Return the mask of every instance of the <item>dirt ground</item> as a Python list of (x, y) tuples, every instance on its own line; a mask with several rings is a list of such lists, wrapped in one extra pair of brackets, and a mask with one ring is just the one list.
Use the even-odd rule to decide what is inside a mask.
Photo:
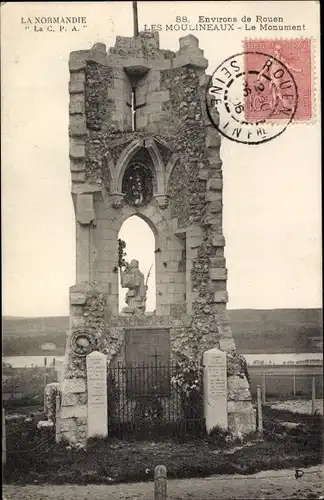
[[(295, 470), (268, 471), (249, 476), (214, 476), (204, 479), (193, 479), (169, 480), (167, 488), (167, 500), (205, 500), (256, 499), (260, 500), (267, 499), (294, 499), (319, 498), (324, 492), (324, 469), (322, 465), (304, 469), (304, 475), (296, 481)], [(143, 483), (111, 485), (90, 485), (86, 486), (70, 485), (47, 485), (43, 486), (31, 485), (26, 486), (8, 485), (3, 486), (3, 500), (154, 500), (154, 482)]]

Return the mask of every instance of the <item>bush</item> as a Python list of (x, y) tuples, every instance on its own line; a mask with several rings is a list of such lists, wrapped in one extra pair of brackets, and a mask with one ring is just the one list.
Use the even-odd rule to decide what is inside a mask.
[[(42, 404), (44, 395), (44, 375), (46, 374), (48, 383), (57, 381), (57, 373), (54, 368), (37, 367), (27, 368), (11, 368), (7, 367), (3, 379), (3, 385), (2, 389), (3, 393), (11, 393), (11, 398), (3, 401), (4, 408), (13, 408), (18, 406)], [(20, 397), (15, 397), (15, 395), (20, 394)]]
[(221, 428), (220, 426), (215, 426), (210, 432), (209, 434), (208, 441), (212, 442), (220, 447), (224, 446), (230, 439), (230, 432)]

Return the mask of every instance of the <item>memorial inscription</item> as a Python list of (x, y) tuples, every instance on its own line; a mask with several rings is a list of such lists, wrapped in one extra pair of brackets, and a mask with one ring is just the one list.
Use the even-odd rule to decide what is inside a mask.
[(142, 328), (140, 329), (132, 329), (126, 330), (126, 350), (125, 354), (126, 366), (126, 389), (129, 397), (134, 397), (153, 394), (163, 396), (169, 395), (170, 391), (170, 371), (168, 367), (170, 362), (170, 334), (169, 329), (163, 328)]
[(209, 378), (208, 382), (209, 386), (208, 394), (212, 397), (221, 396), (225, 396), (227, 391), (226, 384), (226, 373), (224, 373), (223, 362), (221, 357), (216, 357), (213, 359), (213, 363), (216, 362), (219, 364), (215, 366), (212, 365), (208, 367)]
[(95, 351), (88, 355), (86, 360), (87, 370), (88, 405), (88, 437), (100, 436), (103, 437), (107, 436), (108, 431), (107, 424), (107, 358), (105, 354)]
[(144, 328), (140, 329), (132, 329), (126, 330), (125, 336), (126, 340), (126, 366), (135, 365), (149, 365), (153, 363), (155, 354), (158, 354), (158, 364), (163, 365), (169, 364), (170, 352), (170, 334), (169, 329), (161, 328)]
[(226, 361), (226, 353), (215, 348), (204, 353), (204, 407), (207, 432), (209, 433), (214, 427), (218, 426), (224, 429), (227, 429), (227, 384)]

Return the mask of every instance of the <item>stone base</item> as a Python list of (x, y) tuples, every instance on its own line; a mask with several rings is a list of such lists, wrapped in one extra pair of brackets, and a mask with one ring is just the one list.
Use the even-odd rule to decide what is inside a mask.
[(56, 400), (55, 402), (56, 395), (60, 394), (61, 390), (61, 384), (58, 382), (52, 382), (54, 383), (50, 383), (45, 386), (45, 413), (48, 419), (49, 420), (54, 421), (55, 415), (55, 408)]
[(60, 436), (66, 440), (71, 443), (75, 443), (79, 442), (80, 443), (85, 444), (87, 440), (87, 419), (85, 418), (79, 419), (81, 418), (75, 418), (72, 417), (61, 420), (60, 432)]
[(251, 401), (229, 401), (228, 404), (228, 422), (228, 430), (235, 436), (242, 436), (256, 431), (256, 413), (252, 405)]
[(135, 309), (134, 307), (126, 306), (122, 309), (122, 314), (133, 314), (135, 313)]
[(256, 419), (255, 410), (251, 409), (250, 411), (246, 412), (240, 412), (228, 414), (228, 430), (235, 436), (242, 436), (256, 431)]
[(60, 422), (60, 436), (65, 438), (70, 442), (85, 442), (87, 438), (87, 394), (86, 379), (75, 378), (73, 379), (65, 379), (61, 385), (61, 399)]

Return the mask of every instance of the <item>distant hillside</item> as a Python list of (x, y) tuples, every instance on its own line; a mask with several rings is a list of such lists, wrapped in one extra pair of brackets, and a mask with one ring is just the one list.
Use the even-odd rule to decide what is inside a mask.
[(316, 341), (322, 338), (323, 330), (323, 318), (321, 309), (278, 309), (276, 310), (228, 310), (229, 313), (233, 334), (238, 352), (245, 353), (270, 353), (309, 352), (318, 352), (320, 349)]
[[(287, 309), (265, 310), (243, 309), (241, 310), (228, 310), (237, 350), (242, 353), (266, 353), (317, 352), (321, 350), (315, 340), (321, 338), (323, 322), (321, 309)], [(69, 317), (18, 318), (14, 317), (3, 317), (3, 356), (24, 355), (35, 355), (50, 354), (59, 356), (64, 354), (66, 335), (69, 323)], [(55, 350), (46, 351), (40, 347), (46, 343), (53, 343), (57, 346)]]
[(5, 316), (3, 319), (3, 333), (4, 337), (13, 335), (18, 336), (20, 335), (37, 336), (60, 333), (64, 332), (65, 334), (69, 324), (69, 319), (67, 316), (30, 318), (11, 317)]

